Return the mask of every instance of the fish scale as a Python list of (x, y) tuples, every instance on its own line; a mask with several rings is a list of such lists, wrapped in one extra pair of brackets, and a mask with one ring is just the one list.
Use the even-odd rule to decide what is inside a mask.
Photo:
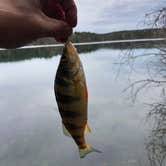
[(55, 80), (55, 84), (54, 87), (56, 99), (64, 128), (65, 135), (69, 135), (73, 138), (79, 149), (80, 157), (82, 158), (86, 156), (86, 154), (87, 154), (94, 151), (99, 152), (99, 151), (95, 149), (88, 145), (85, 139), (84, 134), (85, 130), (89, 131), (90, 132), (91, 131), (87, 123), (88, 115), (87, 117), (88, 101), (88, 93), (87, 89), (85, 76), (82, 64), (79, 57), (76, 49), (72, 44), (71, 42), (67, 42), (63, 51), (63, 54), (60, 60)]

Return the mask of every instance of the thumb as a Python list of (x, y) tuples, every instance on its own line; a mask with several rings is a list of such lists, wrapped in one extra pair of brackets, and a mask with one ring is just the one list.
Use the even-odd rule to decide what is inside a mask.
[(44, 37), (53, 37), (59, 42), (66, 42), (68, 40), (69, 36), (73, 35), (72, 34), (73, 29), (72, 31), (72, 29), (66, 22), (59, 20), (47, 17), (48, 16), (44, 16), (45, 18), (43, 19), (42, 17), (41, 26), (42, 28), (44, 33), (43, 34)]

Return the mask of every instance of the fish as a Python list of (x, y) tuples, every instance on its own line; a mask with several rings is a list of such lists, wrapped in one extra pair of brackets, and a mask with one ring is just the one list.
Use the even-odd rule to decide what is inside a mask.
[(63, 131), (66, 136), (69, 136), (73, 138), (78, 147), (79, 151), (80, 158), (83, 158), (88, 154), (92, 152), (99, 152), (100, 154), (100, 151), (92, 147), (86, 142), (84, 134), (86, 132), (91, 133), (91, 130), (88, 124), (88, 112), (87, 114), (88, 108), (88, 93), (85, 75), (82, 63), (78, 55), (77, 49), (76, 49), (70, 41), (68, 41), (65, 45), (56, 74), (54, 86), (55, 95), (58, 107), (62, 121)]

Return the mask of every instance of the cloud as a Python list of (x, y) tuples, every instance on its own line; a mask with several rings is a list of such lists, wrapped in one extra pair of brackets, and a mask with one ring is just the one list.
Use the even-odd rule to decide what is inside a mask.
[(78, 7), (78, 27), (77, 25), (76, 31), (84, 31), (97, 32), (101, 33), (114, 31), (130, 29), (139, 29), (144, 27), (143, 23), (145, 14), (151, 11), (161, 7), (165, 4), (162, 0), (153, 1), (155, 0), (118, 0), (120, 1), (114, 0), (105, 0), (101, 1), (93, 0), (76, 0), (76, 3)]

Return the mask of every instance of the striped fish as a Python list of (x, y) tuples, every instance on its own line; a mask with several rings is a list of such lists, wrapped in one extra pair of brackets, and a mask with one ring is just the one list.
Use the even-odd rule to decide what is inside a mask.
[(55, 89), (55, 94), (59, 110), (62, 120), (64, 134), (69, 136), (69, 135), (73, 138), (79, 149), (80, 158), (81, 158), (85, 157), (88, 153), (95, 151), (93, 152), (99, 152), (99, 151), (88, 145), (85, 139), (84, 135), (84, 131), (91, 132), (90, 128), (87, 123), (87, 114), (88, 98), (88, 94), (85, 77), (82, 64), (80, 60), (76, 49), (72, 44), (71, 42), (67, 42), (63, 51), (63, 52), (57, 72), (55, 80), (54, 91)]

